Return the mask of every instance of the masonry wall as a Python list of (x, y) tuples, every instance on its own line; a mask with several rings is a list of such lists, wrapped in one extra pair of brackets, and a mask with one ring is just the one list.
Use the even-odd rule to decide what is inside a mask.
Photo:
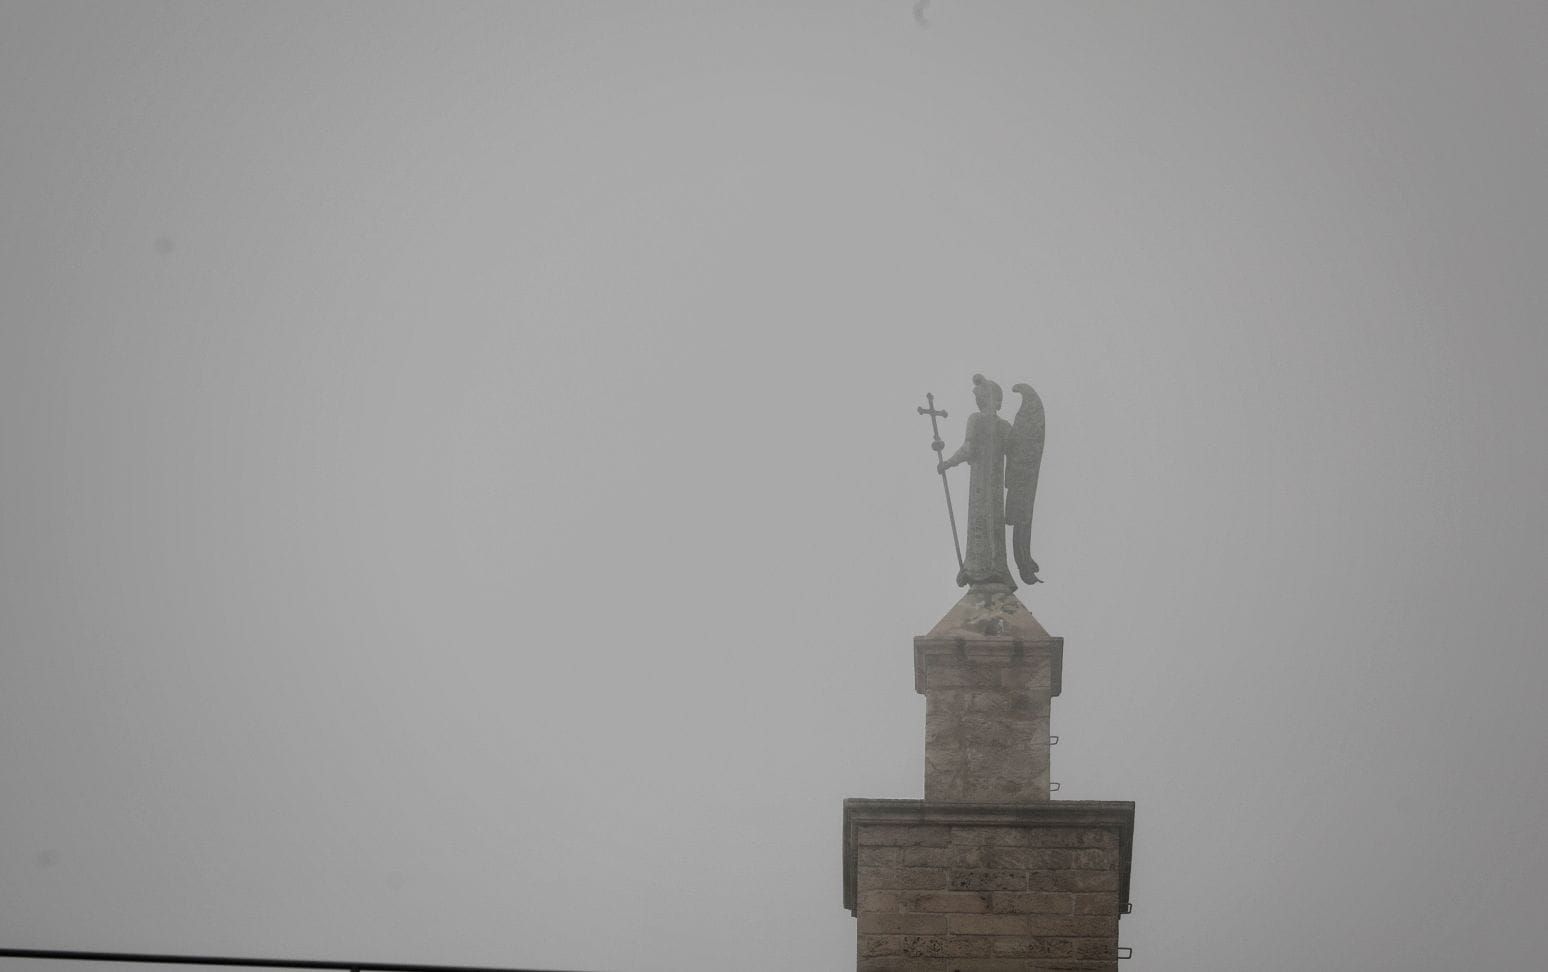
[(859, 972), (1026, 972), (1030, 970), (1116, 970), (1122, 860), (1118, 832), (1103, 828), (859, 824), (854, 833)]
[(1135, 812), (1132, 801), (1050, 800), (1049, 759), (1051, 701), (1062, 689), (1063, 639), (1051, 636), (1010, 592), (971, 588), (928, 634), (914, 638), (915, 690), (925, 696), (925, 800), (849, 799), (844, 801), (844, 905), (856, 916), (858, 972), (1116, 972), (1119, 958), (1119, 915), (1127, 910)]
[(1030, 645), (944, 643), (916, 638), (916, 689), (926, 696), (925, 799), (931, 801), (1016, 803), (1049, 799), (1049, 741), (1053, 656), (1063, 644), (1053, 639)]

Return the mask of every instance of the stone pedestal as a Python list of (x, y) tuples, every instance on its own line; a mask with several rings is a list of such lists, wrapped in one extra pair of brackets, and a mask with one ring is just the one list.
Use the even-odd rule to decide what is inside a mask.
[(925, 800), (967, 802), (1020, 802), (1049, 799), (1050, 702), (1060, 691), (1063, 639), (1051, 637), (1012, 594), (970, 592), (927, 634), (914, 639), (916, 691), (926, 696)]
[(859, 972), (1011, 972), (1015, 970), (1117, 970), (1119, 916), (1127, 911), (1134, 806), (1131, 802), (1051, 801), (1049, 781), (1050, 703), (1061, 691), (1063, 640), (1049, 635), (1017, 598), (1005, 591), (972, 590), (914, 647), (916, 690), (926, 697), (925, 801), (846, 799), (844, 806), (844, 902), (858, 920), (857, 959)]
[(1134, 807), (1131, 802), (1041, 801), (1022, 805), (850, 799), (844, 803), (845, 904), (858, 918), (857, 957), (859, 972), (1009, 972), (1019, 970), (1117, 970), (1118, 921), (1127, 906)]

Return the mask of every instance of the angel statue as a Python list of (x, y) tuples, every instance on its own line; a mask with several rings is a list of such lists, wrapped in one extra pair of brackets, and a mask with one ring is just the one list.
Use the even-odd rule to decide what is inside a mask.
[[(946, 469), (966, 462), (970, 467), (965, 556), (959, 553), (958, 586), (1017, 588), (1006, 564), (1005, 525), (1013, 526), (1012, 546), (1019, 575), (1027, 585), (1039, 583), (1038, 567), (1030, 552), (1030, 529), (1045, 435), (1044, 409), (1040, 398), (1028, 384), (1015, 384), (1011, 390), (1023, 397), (1013, 425), (998, 415), (1003, 402), (1003, 391), (997, 383), (977, 373), (972, 378), (977, 411), (968, 418), (964, 445), (950, 457), (939, 461), (937, 468), (944, 481)], [(930, 413), (921, 408), (920, 413), (945, 416), (933, 410), (933, 396)], [(943, 447), (937, 432), (935, 447), (938, 453)], [(950, 511), (949, 486), (946, 497)]]

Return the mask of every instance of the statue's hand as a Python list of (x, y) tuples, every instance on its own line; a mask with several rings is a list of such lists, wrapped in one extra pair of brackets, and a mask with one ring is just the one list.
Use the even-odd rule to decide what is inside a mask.
[(951, 465), (948, 461), (942, 461), (938, 462), (937, 470), (939, 474), (944, 474), (945, 472)]

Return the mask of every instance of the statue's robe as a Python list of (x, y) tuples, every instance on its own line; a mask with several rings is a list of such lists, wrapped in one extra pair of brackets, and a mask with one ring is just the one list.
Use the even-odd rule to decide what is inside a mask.
[(990, 584), (1003, 584), (1014, 590), (1016, 586), (1007, 567), (1005, 535), (1005, 480), (1006, 450), (1011, 430), (1010, 423), (996, 415), (978, 411), (968, 417), (964, 446), (952, 457), (954, 462), (965, 461), (970, 465), (970, 475), (964, 564), (958, 576), (958, 586)]

